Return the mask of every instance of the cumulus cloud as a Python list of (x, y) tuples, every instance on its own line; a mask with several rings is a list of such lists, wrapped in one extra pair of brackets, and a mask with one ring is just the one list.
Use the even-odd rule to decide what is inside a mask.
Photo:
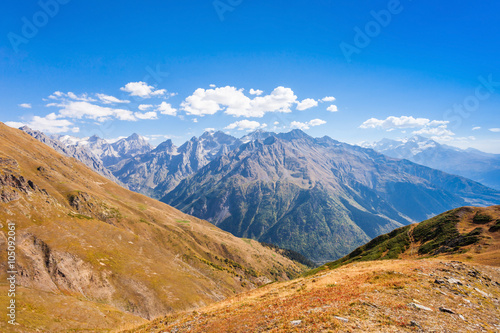
[(290, 128), (295, 129), (307, 130), (311, 128), (310, 127), (318, 126), (326, 123), (326, 121), (319, 119), (313, 119), (313, 120), (306, 122), (291, 121)]
[(119, 89), (128, 93), (132, 96), (136, 96), (144, 98), (149, 98), (157, 96), (162, 96), (166, 94), (166, 89), (161, 89), (155, 90), (155, 88), (142, 81), (137, 82), (129, 82), (124, 86)]
[(445, 125), (449, 123), (448, 121), (444, 121), (430, 120), (426, 118), (415, 118), (411, 116), (403, 116), (399, 117), (391, 116), (384, 120), (380, 120), (376, 118), (371, 118), (366, 121), (359, 127), (364, 129), (371, 128), (381, 128), (387, 130), (391, 129), (412, 128), (416, 128), (428, 126), (436, 126)]
[(275, 88), (269, 95), (262, 96), (258, 96), (252, 99), (248, 97), (243, 93), (243, 89), (238, 89), (235, 87), (228, 86), (212, 89), (207, 89), (199, 88), (181, 104), (181, 108), (188, 114), (201, 116), (206, 115), (212, 115), (222, 110), (227, 114), (237, 117), (263, 117), (266, 112), (291, 112), (290, 107), (295, 103), (297, 98), (294, 93), (290, 88), (280, 87)]
[(207, 132), (215, 132), (216, 131), (215, 128), (205, 128), (204, 131)]
[(135, 121), (136, 119), (132, 111), (128, 110), (101, 106), (86, 102), (76, 101), (69, 101), (58, 105), (49, 104), (49, 106), (56, 106), (60, 107), (58, 119), (63, 117), (81, 119), (86, 118), (96, 120), (99, 122), (103, 122), (115, 118), (120, 120)]
[(500, 132), (500, 128), (490, 128), (489, 131), (497, 133), (498, 132)]
[(148, 112), (142, 113), (139, 112), (136, 112), (134, 113), (135, 117), (142, 120), (157, 119), (158, 119), (157, 114), (156, 112), (152, 111)]
[(297, 102), (297, 110), (301, 111), (314, 107), (318, 106), (318, 102), (316, 100), (309, 98), (305, 99), (300, 102)]
[(32, 129), (44, 132), (45, 133), (52, 133), (75, 132), (73, 133), (79, 132), (79, 128), (73, 125), (73, 123), (68, 120), (64, 119), (58, 119), (58, 117), (55, 113), (51, 113), (43, 117), (35, 116), (29, 121), (25, 123), (19, 122), (6, 122), (5, 124), (12, 127), (18, 128), (26, 125)]
[(84, 93), (80, 95), (78, 95), (72, 92), (64, 93), (60, 91), (56, 91), (48, 97), (49, 99), (58, 100), (70, 100), (79, 101), (92, 102), (96, 102), (97, 100), (93, 98), (89, 97), (87, 93)]
[(372, 118), (369, 119), (359, 126), (362, 128), (380, 128), (388, 131), (392, 131), (398, 129), (404, 129), (411, 128), (415, 129), (411, 134), (418, 135), (422, 135), (431, 136), (434, 140), (448, 141), (453, 140), (454, 133), (447, 128), (449, 121), (432, 120), (425, 118), (415, 118), (411, 116), (405, 116), (397, 117), (391, 116), (383, 120)]
[(19, 107), (24, 108), (31, 109), (32, 107), (33, 106), (29, 103), (23, 103), (19, 104)]
[(170, 103), (164, 102), (163, 102), (158, 106), (157, 111), (160, 111), (161, 113), (162, 114), (174, 116), (176, 115), (177, 109), (172, 107)]
[(252, 89), (254, 88), (250, 89), (249, 93), (252, 95), (256, 95), (258, 96), (262, 94), (263, 92), (264, 91), (257, 89)]
[(149, 104), (140, 104), (138, 107), (139, 110), (144, 111), (145, 111), (153, 107), (153, 105)]
[(24, 126), (27, 125), (26, 123), (10, 121), (6, 121), (5, 123), (4, 121), (4, 124), (10, 127), (15, 128), (19, 128)]
[(336, 98), (332, 96), (327, 96), (323, 98), (322, 97), (321, 101), (326, 102), (332, 102), (336, 100)]
[(430, 135), (435, 137), (446, 136), (451, 136), (455, 135), (454, 133), (446, 128), (446, 125), (441, 125), (437, 127), (425, 127), (419, 130), (413, 132), (414, 135)]
[(335, 105), (330, 105), (327, 109), (327, 111), (333, 112), (337, 112), (338, 110), (337, 106)]
[(102, 103), (106, 104), (125, 103), (130, 103), (130, 101), (128, 100), (121, 100), (113, 96), (108, 95), (99, 93), (95, 95), (100, 99)]
[(258, 123), (260, 122), (247, 120), (245, 119), (246, 120), (237, 121), (225, 127), (224, 129), (229, 130), (234, 129), (251, 131), (256, 129), (263, 128), (267, 126), (266, 124), (262, 124)]

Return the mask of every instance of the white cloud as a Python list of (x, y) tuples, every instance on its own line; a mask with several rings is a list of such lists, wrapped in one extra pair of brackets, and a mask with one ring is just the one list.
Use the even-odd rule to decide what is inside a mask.
[(391, 116), (384, 120), (380, 120), (376, 118), (371, 118), (364, 122), (360, 127), (364, 129), (371, 128), (380, 128), (388, 130), (390, 129), (413, 128), (419, 128), (427, 126), (437, 126), (444, 125), (448, 124), (448, 121), (440, 121), (434, 120), (432, 121), (426, 118), (415, 118), (411, 116), (403, 116), (399, 117)]
[(257, 89), (252, 89), (254, 88), (250, 89), (249, 93), (252, 95), (256, 95), (258, 96), (262, 94), (263, 92), (264, 91)]
[(290, 88), (280, 87), (275, 88), (271, 94), (264, 96), (259, 96), (252, 99), (243, 94), (243, 89), (239, 89), (229, 86), (212, 89), (207, 89), (199, 88), (181, 104), (182, 109), (188, 114), (201, 116), (206, 115), (212, 115), (222, 110), (227, 114), (237, 117), (262, 117), (267, 112), (291, 112), (290, 107), (295, 103), (297, 98)]
[(127, 92), (132, 96), (138, 96), (144, 98), (150, 98), (156, 96), (161, 96), (166, 94), (166, 89), (155, 90), (155, 88), (142, 81), (137, 82), (131, 82), (127, 83), (124, 87), (120, 88), (120, 90)]
[(374, 118), (369, 119), (362, 124), (359, 128), (380, 128), (389, 131), (411, 128), (416, 129), (411, 133), (414, 135), (422, 135), (431, 136), (432, 139), (437, 140), (446, 141), (457, 140), (454, 133), (447, 128), (449, 121), (432, 120), (425, 118), (415, 118), (411, 116), (405, 116), (397, 117), (391, 116), (383, 120), (381, 120)]
[(454, 133), (446, 128), (446, 125), (441, 125), (437, 127), (426, 127), (412, 133), (415, 135), (430, 135), (435, 137), (450, 136), (456, 135)]
[(169, 115), (174, 116), (176, 115), (177, 109), (172, 107), (170, 103), (164, 102), (162, 102), (157, 108), (156, 110), (161, 112), (161, 114)]
[(321, 101), (326, 102), (332, 102), (336, 100), (336, 98), (332, 96), (327, 96), (323, 98), (322, 97)]
[(318, 126), (326, 123), (326, 121), (319, 119), (314, 119), (308, 122), (304, 122), (292, 121), (290, 127), (290, 128), (294, 129), (293, 128), (304, 130), (306, 130), (310, 129), (310, 127)]
[(209, 87), (214, 88), (217, 86), (214, 84), (210, 84)]
[(7, 125), (13, 127), (17, 128), (21, 127), (25, 125), (35, 130), (41, 131), (45, 133), (52, 133), (75, 132), (73, 133), (79, 132), (79, 128), (73, 125), (73, 123), (68, 120), (64, 119), (58, 119), (58, 116), (54, 113), (50, 113), (44, 117), (34, 116), (30, 121), (26, 123), (16, 122), (6, 122)]
[(6, 125), (10, 127), (17, 128), (18, 128), (22, 127), (26, 125), (26, 123), (19, 122), (7, 121), (6, 120), (5, 125)]
[(277, 125), (279, 125), (279, 123), (280, 122), (276, 121), (272, 124)]
[(193, 123), (198, 123), (198, 119), (196, 118), (194, 118), (192, 119)]
[(143, 113), (137, 112), (134, 113), (134, 114), (138, 119), (145, 120), (154, 119), (158, 119), (157, 114), (156, 112), (152, 111)]
[(130, 103), (130, 101), (128, 100), (121, 100), (113, 96), (108, 95), (99, 93), (95, 95), (105, 104), (124, 103)]
[(314, 107), (318, 106), (318, 102), (316, 100), (309, 98), (305, 99), (300, 102), (297, 102), (297, 110), (301, 111)]
[(139, 110), (144, 111), (145, 111), (153, 107), (153, 105), (149, 104), (140, 104), (138, 107)]
[(204, 131), (207, 132), (215, 132), (216, 131), (215, 128), (205, 128)]
[(137, 120), (132, 111), (123, 109), (118, 109), (107, 107), (97, 105), (86, 102), (74, 101), (64, 102), (64, 103), (55, 105), (51, 104), (47, 105), (61, 107), (58, 118), (66, 117), (80, 119), (87, 118), (99, 121), (97, 122), (103, 122), (115, 118), (122, 120), (133, 121)]
[(255, 121), (245, 120), (237, 121), (225, 127), (224, 129), (228, 130), (235, 129), (242, 130), (246, 130), (250, 131), (265, 127), (267, 126), (266, 124), (262, 124), (262, 126), (259, 122)]
[(473, 131), (481, 129), (481, 127), (477, 126), (478, 127), (473, 127), (472, 129)]
[(84, 93), (80, 95), (76, 95), (76, 94), (72, 92), (64, 93), (60, 91), (57, 91), (48, 97), (49, 99), (58, 100), (68, 100), (68, 99), (76, 101), (94, 102), (97, 101), (96, 99), (89, 97), (87, 93)]
[(497, 133), (498, 132), (500, 132), (500, 128), (490, 128), (489, 131)]
[(29, 103), (23, 103), (19, 104), (19, 107), (24, 108), (31, 109), (32, 107), (33, 106)]
[(337, 106), (335, 105), (330, 105), (327, 109), (327, 111), (333, 112), (337, 112), (338, 110)]

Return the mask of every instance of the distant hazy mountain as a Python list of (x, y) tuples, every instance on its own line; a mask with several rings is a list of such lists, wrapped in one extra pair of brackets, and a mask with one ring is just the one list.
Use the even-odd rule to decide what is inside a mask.
[(189, 177), (181, 181), (177, 187), (166, 195), (162, 200), (185, 212), (210, 221), (221, 228), (238, 236), (252, 238), (295, 250), (318, 262), (339, 258), (372, 238), (402, 225), (425, 219), (450, 209), (466, 205), (488, 205), (500, 203), (500, 193), (473, 181), (422, 166), (406, 160), (393, 159), (372, 150), (341, 143), (328, 137), (314, 139), (298, 129), (289, 133), (268, 135), (266, 139), (250, 141), (224, 155), (218, 157)]
[(446, 145), (440, 144), (433, 140), (419, 136), (416, 136), (408, 139), (397, 141), (396, 140), (384, 139), (374, 144), (365, 146), (392, 157), (408, 159), (413, 162), (454, 174), (466, 177), (479, 182), (490, 187), (500, 190), (500, 155), (486, 153), (471, 148), (464, 150)]
[(217, 132), (206, 132), (198, 138), (194, 137), (179, 147), (176, 147), (171, 140), (167, 140), (159, 145), (153, 150), (130, 159), (122, 161), (110, 167), (114, 175), (133, 190), (158, 199), (162, 197), (169, 191), (173, 189), (181, 180), (195, 172), (217, 157), (226, 154), (240, 145), (241, 141), (231, 136), (219, 131)]
[(113, 181), (120, 183), (116, 177), (104, 166), (102, 160), (92, 152), (86, 146), (71, 145), (67, 145), (60, 141), (54, 138), (52, 138), (39, 131), (33, 130), (27, 126), (25, 126), (20, 128), (20, 129), (36, 139), (55, 149), (56, 151), (69, 157), (73, 157), (100, 174)]

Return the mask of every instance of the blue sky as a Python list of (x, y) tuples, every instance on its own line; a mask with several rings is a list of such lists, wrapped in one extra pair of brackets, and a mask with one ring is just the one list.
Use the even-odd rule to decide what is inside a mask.
[(439, 1), (414, 0), (366, 1), (330, 0), (306, 1), (217, 0), (121, 2), (62, 0), (5, 1), (0, 12), (0, 120), (14, 126), (24, 124), (48, 132), (84, 137), (94, 134), (110, 139), (137, 132), (151, 139), (154, 145), (170, 136), (178, 144), (210, 127), (239, 136), (258, 128), (281, 131), (299, 128), (314, 136), (328, 135), (337, 140), (353, 143), (421, 134), (459, 147), (475, 147), (489, 152), (500, 153), (500, 4), (496, 1)]

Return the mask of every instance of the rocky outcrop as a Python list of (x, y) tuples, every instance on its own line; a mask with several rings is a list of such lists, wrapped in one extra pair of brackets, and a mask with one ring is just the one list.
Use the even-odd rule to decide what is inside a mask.
[(121, 217), (119, 210), (95, 198), (88, 193), (79, 191), (75, 191), (68, 195), (68, 201), (70, 206), (78, 212), (78, 214), (74, 216), (81, 218), (95, 218), (104, 222), (111, 224), (115, 224)]
[(89, 299), (94, 300), (103, 300), (110, 301), (114, 292), (114, 288), (109, 281), (105, 272), (100, 272), (87, 262), (70, 253), (53, 250), (46, 242), (32, 234), (28, 233), (20, 235), (19, 249), (22, 253), (23, 261), (19, 263), (18, 267), (19, 275), (19, 284), (23, 286), (51, 292), (59, 292), (80, 294)]
[(26, 180), (23, 176), (17, 176), (13, 174), (0, 174), (0, 202), (6, 203), (12, 201), (18, 200), (21, 196), (21, 194), (29, 194), (37, 192), (48, 196), (48, 194), (45, 190), (40, 188), (30, 180)]

